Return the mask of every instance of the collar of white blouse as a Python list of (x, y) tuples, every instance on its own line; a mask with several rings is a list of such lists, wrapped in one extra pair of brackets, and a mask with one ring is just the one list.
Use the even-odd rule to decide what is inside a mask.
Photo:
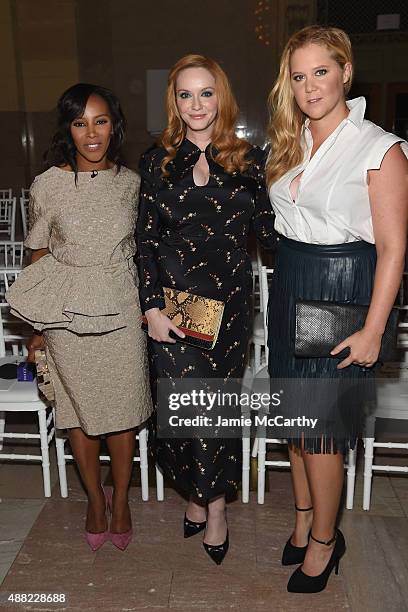
[[(366, 102), (364, 97), (359, 97), (345, 102), (350, 111), (348, 115), (327, 138), (318, 149), (312, 158), (310, 159), (313, 146), (313, 139), (309, 126), (310, 120), (306, 119), (303, 127), (304, 149), (305, 149), (303, 162), (291, 170), (287, 173), (289, 193), (291, 201), (296, 204), (298, 200), (302, 182), (314, 169), (325, 154), (333, 145), (342, 131), (347, 126), (355, 128), (360, 131), (363, 125), (366, 106)], [(295, 199), (293, 199), (290, 188), (293, 181), (300, 174), (302, 175), (297, 186)]]

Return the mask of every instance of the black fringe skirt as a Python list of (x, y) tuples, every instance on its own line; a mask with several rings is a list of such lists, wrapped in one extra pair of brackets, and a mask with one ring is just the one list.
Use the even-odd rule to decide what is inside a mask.
[[(376, 263), (376, 250), (374, 245), (361, 241), (337, 245), (318, 245), (303, 243), (280, 237), (275, 268), (271, 283), (268, 310), (268, 325), (269, 371), (271, 379), (271, 392), (283, 391), (281, 405), (275, 409), (290, 424), (273, 437), (287, 438), (290, 444), (312, 453), (344, 452), (353, 447), (363, 427), (364, 416), (375, 400), (375, 378), (374, 368), (368, 369), (353, 365), (341, 370), (336, 369), (340, 360), (333, 358), (299, 358), (294, 356), (295, 332), (295, 300), (318, 300), (344, 302), (368, 305), (371, 301)], [(317, 419), (316, 425), (312, 427), (313, 419)]]

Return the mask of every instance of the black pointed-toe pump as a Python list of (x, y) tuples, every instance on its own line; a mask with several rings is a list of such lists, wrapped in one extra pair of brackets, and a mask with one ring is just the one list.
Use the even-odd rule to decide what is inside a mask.
[(188, 538), (193, 536), (204, 530), (206, 526), (206, 521), (200, 522), (194, 522), (187, 518), (187, 516), (185, 513), (184, 517), (184, 521), (183, 525), (184, 529), (184, 538)]
[(316, 576), (309, 576), (302, 571), (301, 567), (297, 568), (290, 578), (287, 587), (288, 592), (305, 593), (315, 593), (323, 591), (326, 587), (331, 573), (335, 568), (335, 574), (338, 574), (339, 564), (341, 557), (345, 554), (346, 548), (344, 537), (341, 531), (337, 529), (335, 535), (328, 541), (322, 541), (315, 538), (310, 533), (310, 538), (314, 541), (325, 546), (329, 546), (335, 541), (335, 545), (330, 558), (325, 568), (322, 573)]
[[(306, 553), (307, 549), (307, 545), (300, 547), (294, 546), (291, 542), (291, 536), (286, 543), (282, 555), (282, 565), (286, 566), (293, 565), (297, 565), (301, 564), (304, 560)], [(307, 512), (313, 510), (313, 507), (305, 508), (299, 508), (295, 505), (296, 511), (303, 512)], [(310, 536), (310, 532), (309, 531), (308, 540)]]

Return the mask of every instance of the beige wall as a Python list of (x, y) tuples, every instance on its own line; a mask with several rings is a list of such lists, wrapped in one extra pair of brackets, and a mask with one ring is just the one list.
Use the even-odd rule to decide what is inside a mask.
[[(121, 100), (128, 122), (128, 140), (126, 150), (129, 165), (135, 168), (142, 151), (153, 142), (146, 130), (146, 70), (168, 68), (185, 53), (194, 52), (208, 54), (220, 62), (231, 79), (241, 110), (241, 122), (247, 126), (250, 140), (261, 144), (264, 140), (266, 118), (266, 98), (276, 75), (280, 52), (289, 35), (297, 29), (316, 20), (316, 0), (207, 0), (199, 4), (186, 0), (156, 0), (152, 2), (137, 0), (0, 0), (0, 38), (2, 46), (0, 57), (3, 90), (0, 99), (0, 126), (4, 153), (0, 158), (0, 187), (12, 186), (16, 189), (28, 184), (41, 167), (42, 154), (54, 129), (54, 108), (57, 99), (64, 89), (79, 80), (104, 85), (114, 90)], [(369, 38), (356, 41), (357, 82), (364, 84), (405, 80), (406, 40), (379, 43)], [(385, 103), (381, 94), (381, 118), (385, 116)]]
[(371, 119), (388, 130), (393, 130), (393, 105), (394, 101), (393, 92), (394, 85), (398, 83), (405, 84), (404, 89), (408, 94), (408, 74), (407, 67), (408, 45), (408, 33), (392, 33), (383, 32), (371, 34), (361, 35), (352, 40), (355, 59), (355, 79), (356, 85), (355, 89), (358, 94), (370, 96)]
[(2, 82), (5, 86), (0, 97), (0, 127), (2, 131), (2, 140), (7, 152), (0, 157), (0, 182), (2, 187), (13, 186), (18, 196), (20, 187), (28, 184), (41, 167), (42, 154), (47, 145), (54, 126), (54, 109), (57, 98), (65, 88), (78, 81), (79, 75), (76, 35), (76, 0), (0, 0), (0, 39), (4, 50), (1, 54)]
[(207, 0), (199, 5), (186, 0), (156, 0), (152, 3), (127, 0), (2, 0), (0, 18), (0, 37), (5, 40), (6, 50), (2, 60), (7, 72), (7, 96), (0, 101), (0, 125), (6, 133), (7, 147), (13, 154), (0, 159), (0, 184), (18, 187), (28, 182), (41, 166), (41, 156), (52, 133), (54, 122), (53, 108), (58, 97), (66, 87), (79, 80), (100, 84), (112, 88), (120, 98), (128, 121), (127, 157), (130, 166), (136, 167), (141, 153), (153, 140), (146, 130), (146, 69), (168, 68), (185, 53), (194, 52), (208, 54), (220, 62), (230, 77), (241, 108), (241, 122), (247, 125), (251, 141), (263, 143), (266, 118), (265, 101), (276, 73), (279, 50), (290, 28), (313, 21), (314, 0), (299, 0), (293, 14), (293, 2), (286, 0)]

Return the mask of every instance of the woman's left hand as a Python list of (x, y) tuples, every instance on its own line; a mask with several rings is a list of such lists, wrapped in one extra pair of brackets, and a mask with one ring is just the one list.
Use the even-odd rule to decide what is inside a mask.
[(347, 338), (339, 344), (331, 351), (331, 355), (336, 355), (346, 348), (350, 348), (350, 355), (338, 364), (337, 369), (343, 369), (353, 364), (367, 368), (371, 367), (377, 362), (381, 346), (382, 334), (375, 332), (375, 333), (365, 328), (363, 328)]

